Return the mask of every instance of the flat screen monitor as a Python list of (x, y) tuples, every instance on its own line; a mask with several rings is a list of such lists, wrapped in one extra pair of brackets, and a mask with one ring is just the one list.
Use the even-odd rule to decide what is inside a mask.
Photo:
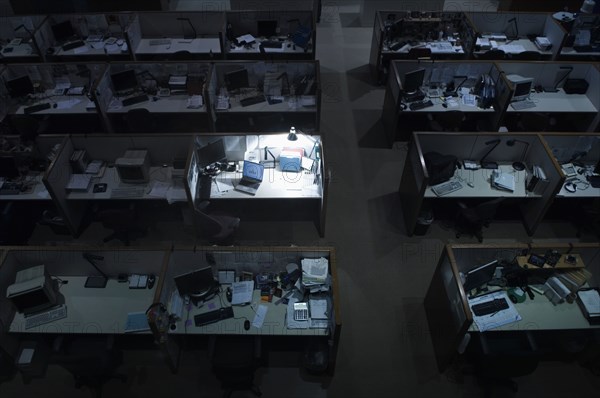
[(405, 93), (414, 93), (419, 90), (423, 83), (426, 70), (423, 68), (417, 70), (405, 73), (404, 78), (403, 89)]
[(138, 83), (136, 74), (134, 70), (127, 70), (111, 74), (111, 80), (114, 88), (117, 93), (130, 91), (134, 90), (138, 87)]
[(224, 147), (224, 143), (222, 139), (216, 141), (198, 149), (197, 152), (197, 160), (199, 169), (203, 169), (217, 162), (226, 161), (227, 158)]
[(267, 20), (265, 21), (257, 21), (257, 33), (259, 37), (265, 37), (267, 38), (272, 37), (277, 35), (277, 21)]
[(232, 91), (239, 90), (239, 89), (249, 87), (249, 83), (248, 72), (245, 68), (225, 73), (224, 78), (225, 83), (228, 91)]
[(0, 177), (7, 179), (12, 179), (18, 177), (20, 174), (16, 163), (16, 159), (12, 156), (0, 156)]
[(75, 32), (72, 25), (70, 21), (65, 21), (51, 26), (52, 31), (56, 41), (64, 41), (69, 39), (74, 36), (75, 36)]
[(21, 77), (6, 81), (5, 85), (9, 94), (13, 98), (18, 98), (23, 97), (29, 94), (34, 94), (34, 89), (33, 84), (31, 80), (28, 75), (26, 75)]
[(496, 268), (498, 264), (497, 259), (486, 264), (477, 267), (472, 269), (467, 273), (465, 282), (463, 286), (465, 291), (468, 292), (474, 289), (481, 287), (492, 279)]
[(188, 296), (191, 298), (201, 299), (211, 294), (216, 286), (216, 282), (213, 275), (212, 268), (210, 266), (182, 274), (173, 278), (178, 291), (181, 296)]

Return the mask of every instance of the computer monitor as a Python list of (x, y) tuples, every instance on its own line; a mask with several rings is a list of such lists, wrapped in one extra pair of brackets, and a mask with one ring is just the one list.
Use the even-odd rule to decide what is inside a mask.
[(143, 184), (149, 182), (150, 166), (150, 162), (149, 155), (147, 150), (127, 150), (123, 156), (123, 157), (116, 159), (115, 166), (121, 182), (131, 184)]
[(225, 73), (224, 78), (225, 83), (228, 91), (233, 91), (241, 89), (239, 88), (244, 88), (249, 87), (248, 71), (244, 68), (245, 69), (241, 69)]
[(507, 75), (507, 79), (511, 81), (514, 86), (514, 90), (513, 95), (511, 101), (519, 101), (528, 99), (534, 82), (534, 78), (527, 78), (517, 75)]
[(134, 70), (127, 70), (111, 74), (111, 80), (114, 88), (117, 93), (132, 91), (138, 87), (138, 83), (136, 74)]
[(218, 139), (218, 140), (203, 147), (197, 149), (196, 155), (199, 169), (203, 169), (217, 162), (226, 161), (227, 158), (224, 147), (224, 143), (222, 139)]
[(414, 93), (418, 91), (422, 85), (424, 80), (426, 69), (422, 68), (417, 70), (405, 73), (404, 77), (403, 88), (404, 93)]
[(14, 156), (0, 156), (0, 177), (7, 179), (12, 179), (18, 177), (20, 174), (19, 170), (17, 166), (16, 160)]
[(18, 98), (26, 96), (34, 93), (34, 89), (33, 84), (29, 76), (25, 75), (5, 82), (5, 86), (11, 98)]
[(465, 291), (468, 292), (474, 289), (481, 287), (492, 279), (496, 268), (498, 264), (498, 260), (494, 260), (490, 262), (472, 269), (467, 273), (465, 282), (463, 286)]
[(264, 37), (268, 38), (277, 35), (277, 21), (267, 20), (265, 21), (257, 21), (257, 35), (260, 37)]
[(64, 41), (69, 39), (74, 36), (75, 36), (75, 32), (71, 23), (69, 20), (50, 26), (56, 41)]
[(57, 304), (57, 283), (51, 279), (43, 264), (38, 266), (32, 267), (17, 272), (15, 279), (15, 283), (7, 287), (6, 292), (6, 296), (15, 306), (20, 313), (29, 314), (42, 311)]
[(187, 296), (195, 300), (201, 300), (211, 295), (214, 291), (217, 285), (217, 284), (213, 275), (212, 268), (210, 266), (182, 274), (173, 278), (178, 291), (181, 296)]

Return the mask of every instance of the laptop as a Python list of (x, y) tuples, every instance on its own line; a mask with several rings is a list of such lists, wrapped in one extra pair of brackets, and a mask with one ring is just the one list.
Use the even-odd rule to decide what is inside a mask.
[(249, 161), (244, 161), (243, 166), (242, 178), (239, 182), (235, 188), (235, 190), (246, 193), (251, 195), (255, 195), (263, 179), (264, 167), (262, 164)]

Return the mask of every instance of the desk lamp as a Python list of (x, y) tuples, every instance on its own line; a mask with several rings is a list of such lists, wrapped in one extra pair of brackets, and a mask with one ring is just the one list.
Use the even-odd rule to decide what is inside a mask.
[(89, 276), (86, 280), (84, 286), (87, 288), (105, 288), (107, 284), (108, 279), (109, 279), (107, 275), (98, 267), (95, 261), (100, 261), (105, 258), (102, 256), (94, 255), (90, 253), (83, 253), (82, 255), (84, 259), (88, 261), (102, 276)]
[[(507, 21), (514, 24), (515, 36), (511, 39), (515, 40), (519, 38), (519, 34), (518, 25), (515, 17), (512, 18)], [(508, 42), (507, 43), (508, 45)]]
[(492, 148), (480, 159), (480, 164), (483, 169), (498, 169), (498, 164), (495, 162), (486, 162), (485, 159), (499, 144), (502, 141), (499, 139), (494, 139), (496, 140), (492, 140), (485, 142), (485, 145), (491, 145), (493, 144)]
[(521, 140), (515, 139), (511, 139), (506, 142), (507, 147), (508, 146), (514, 146), (517, 142), (525, 144), (525, 148), (520, 158), (522, 160), (520, 161), (514, 162), (513, 161), (512, 166), (514, 170), (521, 171), (525, 169), (525, 165), (523, 162), (523, 160), (529, 146), (529, 142)]
[(555, 83), (553, 87), (548, 88), (544, 87), (543, 90), (545, 92), (550, 92), (554, 93), (559, 91), (558, 88), (559, 84), (563, 81), (569, 76), (573, 69), (573, 67), (571, 66), (562, 66), (558, 69), (564, 70), (568, 70), (568, 72)]

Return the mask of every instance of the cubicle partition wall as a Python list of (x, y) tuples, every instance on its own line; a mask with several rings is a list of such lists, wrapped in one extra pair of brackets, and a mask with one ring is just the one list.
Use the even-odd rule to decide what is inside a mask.
[[(212, 73), (212, 67), (209, 63), (199, 62), (163, 62), (158, 63), (110, 63), (99, 82), (96, 91), (100, 112), (106, 120), (108, 131), (120, 133), (124, 132), (135, 133), (155, 133), (160, 132), (173, 133), (213, 131), (213, 122), (207, 110), (211, 107), (206, 88)], [(119, 76), (127, 76), (128, 70), (130, 75), (135, 74), (136, 81), (130, 86), (136, 86), (128, 94), (120, 91), (123, 87), (115, 86), (112, 76), (116, 75), (117, 85), (121, 85)], [(122, 101), (139, 95), (145, 95), (142, 101), (124, 106)]]
[(47, 16), (41, 15), (35, 15), (33, 16), (6, 16), (0, 17), (0, 36), (2, 39), (0, 42), (0, 62), (5, 63), (22, 63), (31, 62), (38, 63), (43, 61), (43, 57), (38, 47), (38, 43), (36, 39), (37, 30)]
[[(334, 372), (338, 345), (342, 326), (340, 302), (335, 249), (330, 247), (244, 247), (231, 248), (203, 247), (176, 247), (170, 252), (167, 270), (158, 288), (158, 302), (162, 303), (169, 313), (174, 308), (176, 299), (179, 295), (173, 277), (211, 266), (214, 277), (223, 280), (220, 272), (226, 272), (236, 280), (256, 280), (251, 302), (245, 306), (233, 305), (234, 317), (203, 326), (195, 326), (193, 322), (194, 316), (209, 310), (231, 306), (224, 295), (230, 282), (221, 282), (216, 298), (209, 298), (207, 303), (200, 307), (184, 308), (182, 312), (174, 315), (176, 320), (174, 328), (166, 329), (155, 328), (163, 332), (155, 335), (167, 357), (172, 370), (177, 370), (177, 358), (179, 354), (180, 341), (176, 337), (196, 335), (259, 335), (264, 339), (285, 338), (287, 344), (295, 349), (302, 350), (308, 339), (320, 338), (327, 339), (329, 350), (328, 356), (330, 373)], [(258, 285), (261, 276), (274, 282), (265, 284), (269, 286), (278, 284), (273, 277), (290, 272), (291, 263), (301, 267), (302, 259), (317, 259), (326, 258), (328, 265), (328, 289), (320, 297), (326, 299), (328, 305), (326, 322), (317, 328), (295, 328), (285, 319), (289, 306), (278, 302), (280, 297), (274, 296), (267, 301), (261, 299), (261, 291)], [(244, 327), (244, 319), (252, 323), (258, 318), (257, 313), (265, 310), (264, 320), (258, 324), (253, 324), (247, 331)], [(286, 286), (282, 284), (283, 294), (288, 291)], [(290, 299), (299, 300), (295, 294)]]
[(600, 60), (600, 14), (592, 14), (578, 13), (574, 20), (572, 14), (566, 17), (568, 23), (564, 24), (569, 33), (563, 42), (557, 58), (561, 60), (582, 61), (596, 61)]
[[(475, 35), (478, 39), (475, 44), (472, 55), (477, 58), (489, 56), (485, 53), (491, 49), (503, 50), (492, 59), (503, 59), (504, 57), (516, 60), (525, 59), (551, 60), (556, 58), (567, 33), (562, 26), (547, 13), (501, 12), (467, 12), (466, 15), (469, 19), (474, 29)], [(543, 49), (538, 48), (535, 43), (536, 37), (545, 37), (548, 41)]]
[(523, 78), (534, 78), (533, 89), (529, 97), (535, 104), (534, 107), (521, 110), (516, 110), (509, 106), (504, 115), (504, 124), (512, 131), (593, 131), (600, 121), (600, 70), (592, 63), (539, 62), (497, 62), (498, 68), (503, 72), (506, 79), (511, 81), (511, 74), (514, 81)]
[[(74, 236), (78, 236), (81, 232), (83, 217), (89, 204), (94, 200), (108, 207), (127, 201), (140, 201), (151, 200), (156, 201), (181, 202), (187, 202), (183, 185), (183, 166), (194, 136), (182, 134), (151, 134), (140, 135), (73, 135), (66, 139), (62, 149), (44, 178), (44, 182), (51, 196), (64, 218), (66, 225)], [(147, 176), (146, 181), (122, 181), (115, 167), (116, 160), (125, 156), (128, 150), (147, 150), (150, 168), (146, 172)], [(73, 173), (70, 162), (74, 150), (85, 150), (89, 160), (103, 161), (100, 170), (92, 176), (91, 182), (86, 186), (70, 190), (66, 186), (72, 179)], [(107, 188), (102, 192), (95, 192), (94, 185), (105, 184)], [(158, 191), (153, 189), (159, 185)], [(135, 210), (142, 213), (141, 209)]]
[(50, 15), (39, 28), (38, 41), (40, 49), (47, 62), (91, 62), (121, 60), (131, 60), (132, 56), (124, 34), (134, 14), (125, 12), (123, 13), (99, 14), (58, 14)]
[(153, 12), (137, 13), (127, 32), (128, 41), (135, 60), (141, 61), (188, 60), (197, 60), (220, 59), (224, 58), (223, 43), (223, 35), (225, 31), (225, 16), (223, 12), (212, 11), (200, 12), (188, 11), (184, 12)]
[[(533, 234), (537, 226), (553, 197), (560, 188), (563, 181), (558, 165), (552, 158), (547, 147), (537, 134), (460, 133), (445, 133), (415, 132), (400, 182), (400, 202), (408, 236), (413, 234), (421, 211), (432, 206), (426, 205), (425, 200), (488, 199), (501, 198), (514, 199), (519, 203), (525, 227), (529, 234)], [(485, 169), (468, 170), (464, 168), (456, 169), (451, 179), (461, 183), (462, 188), (439, 198), (430, 188), (430, 176), (425, 162), (426, 154), (436, 152), (442, 155), (454, 155), (461, 164), (464, 160), (475, 161), (484, 160), (498, 163), (498, 173), (512, 175), (514, 182), (514, 190), (506, 190), (491, 185), (491, 173), (496, 170)], [(526, 186), (533, 166), (540, 166), (545, 173), (547, 182), (534, 191), (527, 190)], [(514, 162), (521, 162), (526, 166), (525, 170), (515, 170), (510, 164)]]
[[(1, 77), (4, 83), (0, 90), (7, 99), (5, 119), (14, 134), (22, 134), (26, 136), (34, 136), (40, 133), (86, 133), (101, 132), (103, 128), (100, 117), (96, 110), (95, 103), (87, 97), (95, 81), (102, 75), (105, 65), (99, 64), (9, 64), (2, 70)], [(11, 93), (7, 92), (10, 85)]]
[[(587, 282), (591, 286), (598, 286), (600, 282), (598, 278), (600, 249), (598, 244), (548, 242), (544, 244), (492, 244), (477, 245), (455, 244), (447, 245), (441, 256), (426, 295), (424, 304), (439, 370), (444, 372), (458, 353), (469, 349), (471, 345), (477, 344), (477, 337), (481, 333), (473, 320), (474, 316), (469, 306), (467, 294), (464, 289), (462, 276), (472, 269), (495, 260), (511, 263), (517, 256), (523, 256), (555, 250), (560, 255), (572, 254), (576, 256), (592, 275), (592, 279)], [(522, 320), (494, 328), (484, 333), (491, 338), (515, 338), (523, 337), (523, 341), (528, 341), (536, 346), (538, 354), (542, 352), (549, 356), (558, 349), (557, 341), (566, 341), (576, 339), (579, 343), (587, 340), (600, 325), (590, 325), (575, 302), (554, 305), (543, 295), (536, 294), (534, 300), (527, 299), (522, 303), (514, 305)], [(487, 348), (495, 351), (500, 348), (491, 346)]]
[(320, 72), (318, 61), (262, 62), (237, 62), (215, 63), (210, 80), (208, 90), (209, 102), (213, 107), (212, 111), (216, 132), (276, 132), (287, 131), (292, 126), (306, 133), (318, 131), (320, 122), (321, 94)]
[(281, 10), (272, 9), (260, 11), (229, 11), (225, 13), (227, 27), (225, 39), (226, 58), (241, 60), (259, 59), (270, 60), (314, 60), (316, 55), (316, 33), (314, 15), (309, 9), (305, 11)]

